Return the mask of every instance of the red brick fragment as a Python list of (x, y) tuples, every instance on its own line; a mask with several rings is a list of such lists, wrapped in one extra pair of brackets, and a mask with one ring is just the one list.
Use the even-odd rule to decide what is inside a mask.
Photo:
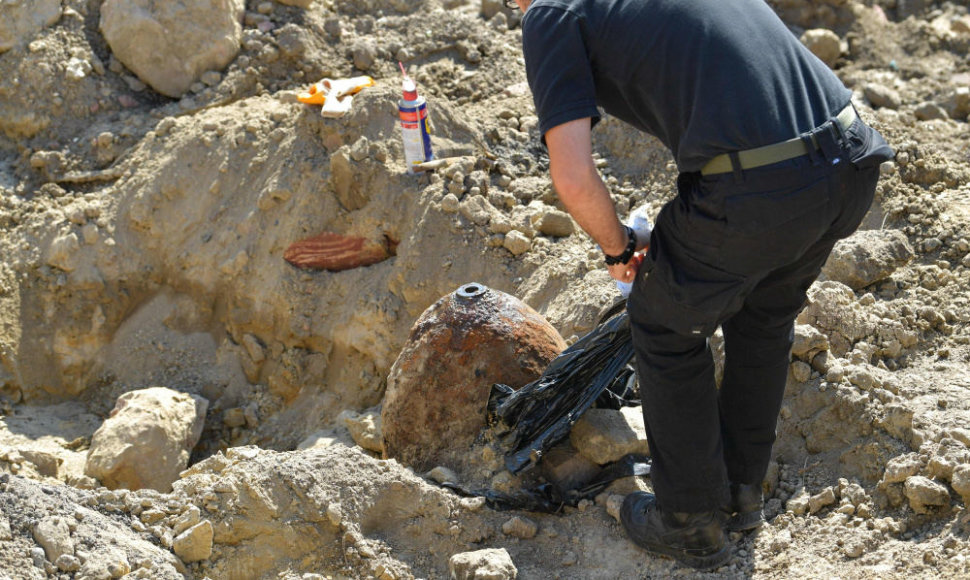
[(392, 255), (387, 240), (377, 242), (361, 237), (343, 235), (331, 232), (324, 232), (316, 236), (293, 243), (284, 253), (284, 260), (297, 267), (307, 269), (325, 269), (331, 271), (340, 271), (369, 265), (383, 261)]

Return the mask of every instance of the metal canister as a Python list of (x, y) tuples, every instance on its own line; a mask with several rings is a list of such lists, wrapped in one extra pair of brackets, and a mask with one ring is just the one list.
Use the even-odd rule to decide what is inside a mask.
[(414, 165), (432, 160), (433, 156), (426, 99), (418, 95), (413, 82), (406, 78), (404, 85), (403, 97), (399, 102), (399, 112), (404, 151), (405, 161), (409, 173), (414, 173)]

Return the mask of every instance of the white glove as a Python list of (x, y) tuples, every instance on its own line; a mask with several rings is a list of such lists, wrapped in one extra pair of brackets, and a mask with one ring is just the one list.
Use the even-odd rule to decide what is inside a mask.
[[(647, 214), (647, 210), (646, 206), (640, 206), (631, 212), (627, 220), (626, 225), (632, 228), (637, 238), (637, 247), (642, 247), (648, 243), (653, 229), (652, 223)], [(628, 283), (617, 280), (616, 284), (623, 297), (628, 297), (632, 289), (633, 283)]]

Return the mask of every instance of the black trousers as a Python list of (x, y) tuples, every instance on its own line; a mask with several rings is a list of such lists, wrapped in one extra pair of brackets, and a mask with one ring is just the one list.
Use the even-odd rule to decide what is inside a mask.
[[(890, 149), (876, 132), (859, 120), (813, 154), (761, 168), (709, 176), (686, 172), (678, 178), (679, 193), (659, 213), (650, 248), (628, 302), (646, 428), (653, 461), (651, 477), (661, 509), (686, 512), (710, 511), (728, 501), (728, 483), (760, 483), (766, 473), (789, 368), (794, 320), (804, 305), (806, 294), (836, 242), (854, 232), (872, 203), (880, 162), (888, 157), (869, 154), (873, 140)], [(719, 390), (715, 385), (714, 366), (708, 340), (719, 325), (723, 330), (726, 353), (724, 376)]]

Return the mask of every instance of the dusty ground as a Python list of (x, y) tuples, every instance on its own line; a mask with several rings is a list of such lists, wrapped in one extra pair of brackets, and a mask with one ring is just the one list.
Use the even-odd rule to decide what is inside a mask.
[[(840, 35), (844, 51), (833, 67), (855, 94), (861, 113), (897, 148), (897, 164), (887, 167), (866, 230), (900, 230), (916, 255), (884, 280), (856, 291), (831, 282), (817, 284), (802, 321), (828, 339), (827, 359), (795, 360), (782, 418), (766, 528), (737, 538), (734, 563), (704, 575), (646, 556), (627, 541), (607, 508), (632, 482), (562, 515), (499, 512), (440, 488), (397, 462), (382, 460), (354, 444), (338, 414), (371, 410), (382, 401), (386, 378), (414, 320), (438, 298), (473, 280), (518, 297), (544, 315), (568, 339), (592, 329), (598, 312), (618, 296), (587, 236), (552, 237), (536, 231), (532, 221), (556, 207), (521, 61), (519, 31), (510, 13), (484, 18), (477, 0), (317, 0), (306, 9), (250, 0), (245, 30), (242, 50), (217, 81), (174, 101), (147, 89), (115, 60), (98, 32), (100, 0), (63, 0), (64, 14), (26, 46), (0, 54), (0, 381), (4, 398), (0, 434), (0, 577), (289, 578), (446, 578), (450, 555), (488, 547), (507, 549), (522, 578), (744, 577), (767, 578), (970, 578), (970, 518), (952, 475), (970, 461), (970, 240), (969, 22), (965, 5), (919, 1), (788, 0), (772, 2), (796, 33), (823, 26)], [(170, 494), (105, 490), (81, 473), (91, 435), (123, 392), (154, 385), (200, 394), (210, 401), (206, 430), (189, 469)], [(654, 142), (609, 119), (593, 132), (599, 163), (622, 213), (645, 203), (655, 211), (673, 194), (671, 158)], [(396, 123), (397, 60), (405, 61), (430, 104), (438, 156), (468, 155), (469, 162), (435, 174), (405, 176)], [(281, 258), (290, 243), (326, 230), (397, 242), (395, 257), (372, 266), (337, 273), (296, 270)], [(350, 116), (332, 121), (294, 98), (311, 81), (364, 73), (378, 81), (358, 96)], [(34, 565), (36, 522), (54, 516), (67, 517), (81, 566), (75, 571)], [(199, 513), (215, 525), (215, 550), (208, 560), (186, 566), (171, 554), (172, 534)], [(469, 449), (469, 484), (515, 487), (488, 449)], [(914, 510), (904, 481), (920, 475), (948, 497), (938, 506)], [(71, 56), (92, 64), (82, 78), (64, 78)], [(242, 408), (247, 422), (229, 427), (223, 418)], [(508, 238), (529, 240), (526, 251), (512, 255)], [(537, 524), (504, 526), (515, 515)]]

